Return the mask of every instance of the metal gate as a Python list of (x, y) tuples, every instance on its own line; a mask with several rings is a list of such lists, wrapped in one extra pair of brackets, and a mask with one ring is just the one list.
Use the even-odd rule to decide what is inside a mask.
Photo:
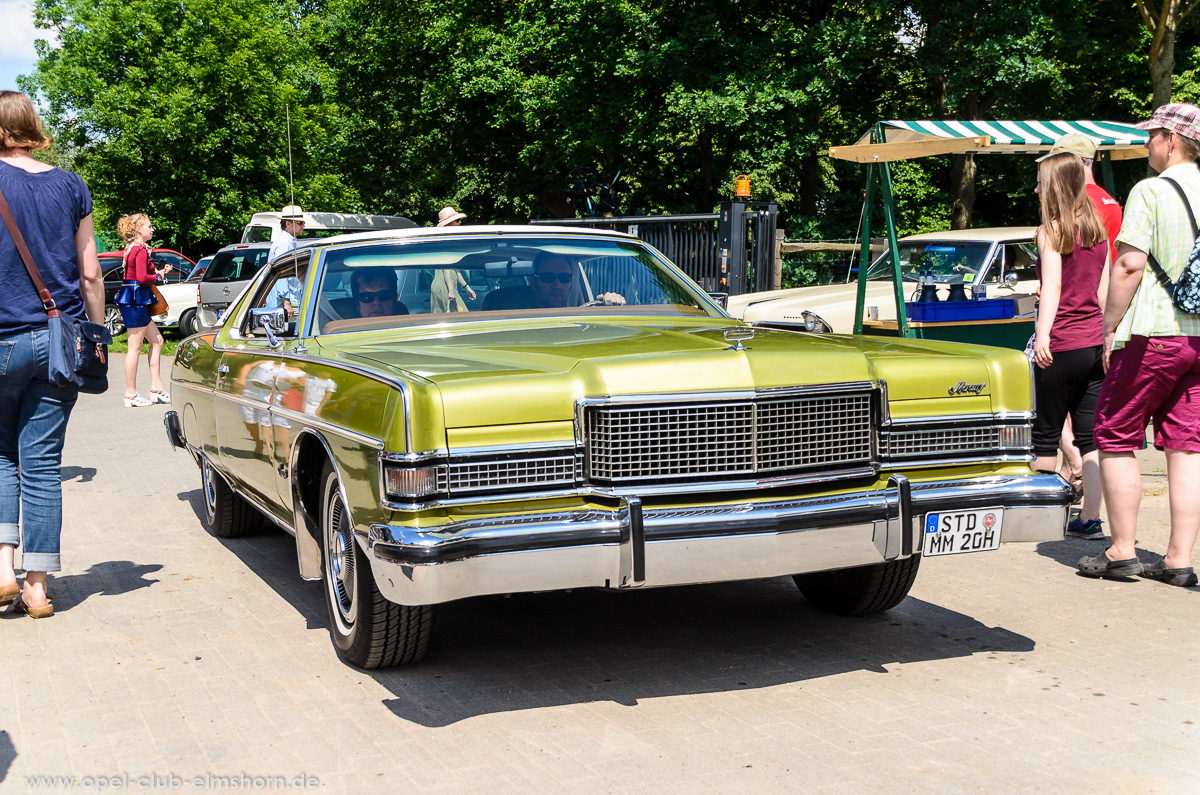
[(708, 292), (736, 294), (771, 289), (774, 269), (777, 207), (774, 203), (756, 202), (721, 202), (721, 213), (569, 219), (533, 219), (531, 224), (584, 227), (614, 230), (634, 235), (656, 248)]

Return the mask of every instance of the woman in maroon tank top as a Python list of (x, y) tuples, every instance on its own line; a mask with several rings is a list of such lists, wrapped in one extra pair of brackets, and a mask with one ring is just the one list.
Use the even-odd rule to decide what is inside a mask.
[(1101, 501), (1098, 455), (1092, 437), (1096, 404), (1103, 376), (1103, 299), (1107, 292), (1108, 271), (1111, 255), (1106, 231), (1086, 193), (1083, 166), (1076, 156), (1066, 153), (1045, 157), (1039, 164), (1038, 184), (1041, 224), (1037, 230), (1039, 299), (1034, 348), (1037, 413), (1033, 426), (1034, 469), (1057, 471), (1057, 450), (1065, 419), (1070, 416), (1077, 446), (1083, 458), (1084, 499), (1079, 516), (1069, 523), (1067, 532), (1078, 537), (1104, 539), (1099, 515)]

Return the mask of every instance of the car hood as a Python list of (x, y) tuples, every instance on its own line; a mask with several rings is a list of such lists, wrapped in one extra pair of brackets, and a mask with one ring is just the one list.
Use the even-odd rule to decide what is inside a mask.
[(332, 356), (382, 373), (419, 378), (421, 383), (437, 386), (449, 427), (571, 420), (576, 398), (587, 396), (721, 392), (870, 381), (901, 370), (922, 373), (919, 380), (908, 378), (904, 398), (942, 397), (959, 381), (985, 386), (974, 395), (987, 395), (988, 369), (983, 359), (986, 349), (943, 344), (790, 332), (759, 329), (740, 345), (725, 337), (749, 332), (745, 327), (727, 322), (634, 323), (600, 321), (506, 328), (440, 330), (441, 335), (414, 337), (411, 331), (357, 333), (358, 341), (340, 341)]

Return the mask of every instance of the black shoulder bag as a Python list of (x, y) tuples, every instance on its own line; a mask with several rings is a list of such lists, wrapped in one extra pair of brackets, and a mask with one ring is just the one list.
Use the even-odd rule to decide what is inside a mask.
[(1200, 236), (1198, 232), (1196, 219), (1190, 204), (1181, 186), (1174, 180), (1168, 177), (1163, 177), (1176, 191), (1183, 202), (1188, 215), (1193, 236), (1195, 241), (1182, 273), (1178, 281), (1174, 283), (1153, 255), (1148, 253), (1148, 261), (1152, 268), (1158, 281), (1166, 291), (1177, 309), (1188, 314), (1200, 314)]
[(108, 369), (107, 346), (113, 343), (111, 333), (104, 325), (82, 320), (60, 313), (40, 274), (2, 191), (0, 191), (0, 212), (49, 319), (49, 381), (57, 387), (77, 387), (81, 392), (97, 394), (105, 392), (108, 387)]

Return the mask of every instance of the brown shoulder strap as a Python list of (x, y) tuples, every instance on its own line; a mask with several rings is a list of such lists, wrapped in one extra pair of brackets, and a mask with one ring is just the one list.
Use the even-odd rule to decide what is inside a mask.
[(41, 276), (13, 215), (2, 190), (0, 190), (0, 212), (28, 273), (38, 293), (39, 297), (48, 316), (52, 318), (59, 315), (56, 305)]

